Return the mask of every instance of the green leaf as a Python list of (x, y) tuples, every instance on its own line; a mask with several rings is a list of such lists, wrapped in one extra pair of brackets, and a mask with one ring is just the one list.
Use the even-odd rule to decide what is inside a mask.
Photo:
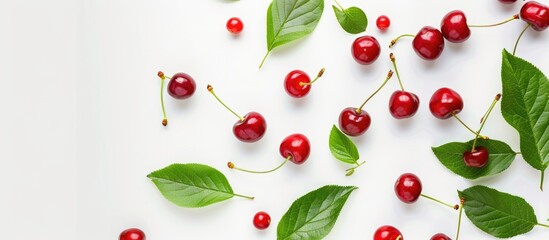
[(516, 154), (511, 148), (510, 146), (503, 142), (491, 139), (489, 140), (477, 139), (477, 146), (481, 146), (486, 147), (489, 153), (489, 157), (487, 165), (482, 168), (467, 167), (464, 162), (463, 157), (463, 153), (472, 149), (473, 140), (465, 143), (457, 142), (453, 142), (442, 145), (438, 147), (433, 147), (432, 150), (440, 162), (447, 168), (456, 174), (469, 179), (475, 179), (500, 173), (507, 169), (511, 164), (515, 158)]
[(337, 6), (333, 5), (333, 9), (337, 19), (342, 28), (347, 32), (353, 34), (357, 34), (365, 31), (367, 27), (368, 22), (366, 14), (360, 8), (356, 7), (352, 7), (345, 9), (342, 7), (338, 8)]
[(329, 138), (329, 144), (330, 150), (333, 156), (337, 159), (343, 162), (351, 164), (356, 164), (360, 156), (356, 146), (351, 140), (334, 125), (333, 126)]
[(313, 32), (321, 18), (324, 7), (324, 0), (273, 0), (268, 9), (267, 14), (267, 47), (268, 51), (263, 60), (260, 66), (261, 67), (270, 52), (277, 47), (287, 43), (304, 37)]
[(206, 165), (190, 163), (188, 164), (173, 164), (167, 167), (151, 173), (146, 177), (150, 178), (160, 191), (164, 197), (173, 203), (181, 207), (196, 208), (202, 207), (226, 200), (234, 196), (238, 196), (253, 199), (253, 198), (235, 194), (226, 178), (222, 173), (215, 169)]
[(277, 240), (290, 240), (305, 239), (312, 240), (321, 239), (328, 235), (335, 224), (340, 212), (349, 196), (357, 187), (351, 186), (338, 186), (328, 185), (308, 193), (295, 201), (281, 219), (277, 228)]
[(526, 233), (532, 230), (535, 225), (538, 225), (537, 218), (531, 205), (522, 198), (498, 191), (494, 189), (483, 186), (475, 186), (462, 191), (458, 191), (459, 197), (465, 201), (463, 207), (467, 216), (475, 226), (487, 233), (498, 238), (507, 238)]
[(513, 56), (504, 49), (503, 54), (501, 76), (502, 76), (503, 94), (501, 106), (503, 118), (520, 133), (520, 147), (523, 158), (533, 167), (539, 170), (544, 171), (549, 164), (549, 80), (539, 69), (530, 63), (520, 58)]

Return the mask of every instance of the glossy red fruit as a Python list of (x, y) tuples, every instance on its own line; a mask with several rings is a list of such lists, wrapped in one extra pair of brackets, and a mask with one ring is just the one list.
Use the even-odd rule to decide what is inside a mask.
[(413, 41), (413, 47), (416, 53), (422, 58), (426, 60), (434, 60), (438, 58), (441, 54), (444, 48), (444, 38), (441, 32), (437, 29), (429, 26), (425, 26), (417, 33)]
[(256, 112), (250, 112), (243, 117), (245, 121), (237, 121), (233, 126), (233, 132), (236, 137), (240, 140), (244, 142), (255, 142), (261, 139), (264, 135), (266, 131), (267, 127), (266, 122), (264, 118), (260, 113)]
[(445, 39), (451, 42), (455, 43), (459, 43), (463, 42), (469, 38), (471, 33), (469, 26), (467, 24), (467, 19), (463, 11), (458, 10), (454, 10), (445, 15), (441, 22), (441, 31)]
[(339, 117), (339, 126), (342, 132), (350, 136), (357, 136), (361, 135), (366, 132), (369, 127), (371, 123), (371, 117), (366, 111), (362, 110), (358, 113), (356, 108), (349, 107), (342, 110)]
[(244, 27), (243, 23), (240, 18), (235, 17), (233, 17), (229, 19), (226, 24), (226, 27), (228, 31), (234, 34), (238, 34), (238, 33), (242, 32), (242, 31)]
[(299, 70), (294, 70), (289, 73), (286, 75), (284, 83), (285, 89), (288, 94), (293, 97), (300, 98), (308, 94), (311, 88), (311, 85), (304, 85), (300, 83), (310, 83), (311, 81), (310, 77), (303, 71)]
[(400, 176), (397, 180), (394, 187), (395, 192), (397, 196), (402, 202), (407, 203), (413, 203), (417, 201), (421, 194), (422, 190), (422, 184), (419, 178), (415, 175), (411, 173), (405, 173)]
[(516, 2), (516, 0), (498, 0), (501, 2), (507, 4), (511, 4)]
[(463, 153), (463, 158), (466, 165), (470, 167), (480, 168), (484, 167), (487, 163), (488, 162), (489, 154), (488, 150), (484, 147), (480, 146), (476, 146), (474, 151), (469, 150)]
[(129, 228), (131, 229), (124, 230), (119, 236), (119, 240), (145, 240), (146, 238), (145, 234), (142, 230), (135, 228)]
[(399, 119), (409, 118), (415, 115), (419, 107), (420, 102), (418, 96), (413, 93), (400, 90), (396, 90), (391, 96), (389, 102), (389, 109), (391, 114), (394, 118)]
[(520, 11), (520, 18), (526, 22), (532, 25), (532, 28), (537, 31), (542, 31), (546, 29), (549, 25), (549, 8), (548, 6), (535, 1), (529, 1), (523, 5)]
[(287, 136), (281, 143), (279, 149), (280, 154), (285, 158), (288, 158), (290, 155), (290, 161), (298, 165), (304, 163), (308, 158), (310, 154), (310, 149), (311, 149), (309, 140), (306, 136), (302, 134), (297, 133)]
[(386, 225), (378, 228), (374, 234), (373, 240), (378, 240), (404, 240), (403, 236), (402, 235), (399, 230), (392, 226)]
[(452, 117), (453, 114), (458, 114), (462, 110), (464, 105), (461, 97), (458, 93), (453, 90), (449, 88), (440, 88), (433, 94), (430, 100), (429, 107), (432, 114), (436, 117), (440, 119), (446, 119)]
[(177, 73), (169, 80), (168, 87), (168, 91), (169, 95), (176, 99), (185, 99), (191, 97), (194, 93), (196, 89), (196, 84), (194, 80), (190, 75), (183, 73)]
[(358, 38), (353, 42), (352, 47), (352, 54), (354, 58), (359, 64), (366, 65), (372, 64), (379, 56), (381, 52), (379, 42), (374, 37), (366, 35)]
[(386, 15), (382, 15), (378, 17), (376, 21), (376, 25), (378, 29), (383, 31), (388, 29), (391, 23), (389, 18)]
[(260, 230), (264, 230), (264, 229), (268, 228), (271, 222), (271, 218), (268, 213), (261, 211), (257, 213), (256, 213), (253, 219), (253, 223), (256, 228)]
[(446, 235), (442, 233), (438, 233), (438, 234), (433, 235), (430, 240), (451, 240), (451, 238)]

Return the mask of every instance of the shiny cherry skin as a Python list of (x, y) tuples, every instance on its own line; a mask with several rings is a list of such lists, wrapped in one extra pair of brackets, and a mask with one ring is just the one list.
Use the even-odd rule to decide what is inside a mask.
[(422, 191), (422, 184), (419, 178), (415, 175), (411, 173), (405, 173), (400, 176), (397, 180), (394, 187), (395, 192), (397, 196), (402, 202), (410, 204), (416, 202), (420, 196)]
[(451, 238), (446, 235), (442, 233), (438, 233), (438, 234), (433, 235), (430, 240), (452, 240)]
[(381, 15), (377, 18), (376, 23), (376, 25), (379, 30), (384, 31), (388, 29), (391, 23), (389, 18), (385, 15)]
[(419, 103), (420, 103), (419, 99), (416, 94), (400, 90), (396, 90), (391, 96), (389, 102), (389, 109), (391, 114), (394, 118), (399, 119), (409, 118), (415, 115), (419, 107)]
[(145, 240), (146, 238), (145, 234), (142, 230), (135, 228), (129, 228), (131, 229), (124, 230), (119, 236), (119, 240)]
[(458, 113), (462, 111), (464, 105), (461, 97), (458, 93), (453, 90), (449, 88), (440, 88), (433, 94), (430, 100), (429, 107), (432, 114), (436, 117), (440, 119), (447, 119)]
[(502, 3), (509, 4), (515, 3), (517, 1), (515, 0), (498, 0)]
[(379, 227), (374, 234), (373, 240), (377, 240), (404, 240), (403, 236), (402, 235), (399, 230), (392, 226), (386, 225)]
[(303, 97), (308, 94), (311, 88), (311, 85), (300, 85), (300, 83), (307, 83), (311, 82), (310, 78), (304, 71), (298, 70), (294, 70), (287, 74), (285, 78), (284, 85), (286, 92), (291, 96), (296, 98), (300, 98)]
[(168, 94), (174, 98), (177, 99), (185, 99), (191, 97), (194, 93), (196, 89), (196, 84), (194, 80), (190, 75), (183, 73), (175, 73), (169, 81), (167, 88), (168, 88)]
[(263, 211), (260, 211), (255, 214), (253, 219), (253, 223), (256, 228), (260, 230), (263, 230), (268, 228), (271, 222), (271, 218), (269, 214)]
[(352, 54), (356, 62), (363, 65), (368, 65), (373, 63), (379, 56), (381, 51), (379, 43), (375, 37), (366, 35), (358, 38), (353, 42), (352, 47)]
[(520, 18), (531, 25), (534, 30), (538, 31), (542, 31), (546, 29), (549, 25), (549, 8), (548, 6), (535, 1), (529, 1), (523, 5), (520, 11)]
[(361, 110), (359, 114), (356, 108), (349, 107), (342, 110), (339, 117), (339, 126), (342, 132), (350, 136), (359, 136), (365, 133), (369, 127), (371, 123), (371, 118), (369, 114), (365, 110)]
[(226, 27), (228, 31), (234, 34), (238, 34), (242, 31), (244, 27), (243, 23), (240, 18), (235, 17), (233, 17), (229, 19), (226, 24)]
[(445, 39), (451, 42), (456, 43), (460, 43), (465, 41), (469, 38), (471, 33), (470, 29), (467, 24), (467, 19), (463, 11), (458, 10), (454, 10), (445, 15), (441, 22), (441, 31)]
[(413, 43), (413, 47), (416, 53), (423, 59), (431, 61), (437, 59), (441, 54), (444, 48), (444, 38), (441, 32), (437, 29), (429, 26), (425, 26), (418, 32), (414, 38)]
[(264, 117), (260, 113), (256, 112), (251, 112), (242, 117), (245, 119), (242, 121), (237, 121), (233, 126), (233, 132), (236, 137), (241, 141), (250, 143), (255, 142), (261, 139), (264, 135), (267, 129), (267, 125)]
[(279, 149), (280, 154), (285, 158), (290, 157), (290, 161), (294, 163), (299, 165), (304, 163), (308, 158), (310, 154), (310, 149), (311, 149), (309, 140), (306, 136), (302, 134), (297, 133), (287, 136), (281, 143)]
[(489, 152), (488, 151), (485, 147), (481, 146), (476, 146), (474, 151), (469, 150), (463, 153), (463, 158), (466, 165), (470, 167), (481, 168), (485, 166), (487, 164), (489, 156)]

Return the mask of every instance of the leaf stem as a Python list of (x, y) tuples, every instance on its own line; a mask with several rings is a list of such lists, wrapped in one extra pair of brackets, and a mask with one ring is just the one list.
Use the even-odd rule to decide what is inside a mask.
[(359, 163), (357, 162), (359, 161), (355, 162), (356, 166), (348, 169), (346, 169), (347, 174), (345, 175), (348, 176), (352, 175), (353, 172), (354, 174), (354, 170), (363, 165), (366, 161), (361, 162), (363, 163)]
[(285, 160), (284, 162), (283, 162), (278, 166), (270, 170), (262, 171), (255, 171), (239, 168), (234, 165), (234, 163), (230, 162), (227, 164), (230, 169), (233, 169), (245, 172), (257, 174), (261, 174), (273, 172), (277, 170), (286, 164), (291, 158), (291, 156), (288, 156)]
[(233, 195), (239, 197), (248, 199), (252, 200), (256, 197), (252, 197), (238, 194), (233, 193)]
[(160, 98), (163, 115), (162, 125), (165, 126), (166, 126), (168, 122), (164, 104), (164, 87), (165, 79), (168, 78), (169, 80), (169, 77), (166, 77), (163, 72), (159, 71), (157, 75), (160, 77), (161, 81), (160, 94)]
[(343, 12), (345, 9), (337, 0), (334, 0), (335, 2)]
[(456, 238), (455, 240), (458, 240), (459, 239), (461, 224), (461, 222), (463, 210), (464, 199), (462, 198), (460, 201), (460, 209), (459, 213), (457, 229)]
[(325, 71), (325, 68), (322, 68), (317, 75), (313, 81), (307, 83), (303, 82), (299, 82), (299, 85), (302, 86), (311, 85), (315, 82), (320, 78), (321, 78)]
[(545, 176), (544, 171), (545, 170), (541, 170), (541, 179), (540, 186), (540, 190), (543, 191), (544, 179), (544, 174)]
[(362, 109), (369, 100), (374, 96), (385, 86), (388, 81), (392, 76), (394, 71), (390, 70), (389, 71), (386, 78), (380, 87), (371, 95), (364, 101), (356, 111), (356, 112), (360, 114), (362, 110)]
[(419, 194), (423, 197), (438, 203), (444, 205), (453, 209), (458, 210), (456, 209), (460, 207), (457, 205), (451, 205), (447, 203), (443, 202), (439, 200), (424, 194)]
[[(490, 114), (497, 103), (500, 99), (501, 98), (501, 94), (498, 93), (494, 99), (492, 103), (487, 111), (484, 115), (481, 120), (481, 125), (477, 133), (480, 134)], [(478, 136), (476, 136), (473, 142), (472, 149), (471, 151), (475, 151), (476, 144), (478, 139)]]
[(402, 91), (405, 91), (400, 77), (398, 69), (396, 63), (396, 58), (395, 58), (393, 53), (390, 53), (390, 59), (392, 63), (395, 70), (395, 72), (397, 76), (398, 82)]
[(267, 52), (261, 62), (259, 66), (259, 69), (261, 69), (269, 54), (270, 54), (270, 50), (268, 51)]
[(483, 139), (489, 139), (488, 137), (481, 135), (473, 130), (460, 119), (457, 115), (452, 113), (452, 116), (457, 120), (468, 130), (476, 136)]
[(518, 44), (521, 38), (525, 32), (531, 25), (529, 24), (527, 24), (525, 28), (522, 31), (518, 37), (515, 43), (512, 54), (513, 56), (515, 55)]
[(519, 19), (519, 15), (517, 14), (512, 17), (508, 19), (498, 23), (487, 25), (468, 25), (468, 27), (473, 28), (479, 28), (492, 27), (502, 25), (511, 21), (516, 20), (514, 19)]
[(396, 38), (392, 40), (391, 41), (389, 47), (390, 49), (395, 43), (396, 45), (396, 43), (400, 38), (405, 37), (415, 37), (415, 35), (411, 34), (403, 34), (401, 35)]
[(536, 224), (539, 226), (540, 226), (544, 227), (549, 228), (549, 225), (538, 223)]

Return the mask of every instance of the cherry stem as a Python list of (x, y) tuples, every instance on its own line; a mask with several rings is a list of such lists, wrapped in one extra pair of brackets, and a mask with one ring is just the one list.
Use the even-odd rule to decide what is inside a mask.
[(386, 78), (380, 87), (371, 95), (364, 101), (356, 111), (359, 115), (361, 113), (362, 109), (369, 100), (374, 96), (385, 86), (388, 81), (392, 76), (394, 71), (390, 70), (389, 71)]
[(160, 99), (162, 108), (163, 116), (162, 124), (163, 126), (167, 126), (168, 122), (165, 109), (164, 102), (164, 83), (166, 78), (171, 79), (168, 77), (166, 77), (162, 71), (159, 71), (157, 74), (158, 76), (161, 80), (160, 95)]
[(498, 23), (487, 25), (468, 25), (468, 27), (475, 28), (496, 27), (494, 26), (497, 26), (502, 25), (509, 22), (514, 20), (519, 19), (519, 15), (517, 14), (508, 19)]
[(402, 240), (402, 236), (400, 235), (394, 240)]
[(512, 54), (515, 55), (516, 51), (517, 48), (520, 40), (525, 32), (531, 25), (532, 24), (527, 24), (525, 28), (522, 31), (518, 37), (515, 43)]
[(541, 179), (540, 186), (540, 190), (543, 191), (544, 179), (544, 174), (545, 176), (544, 171), (545, 170), (541, 170)]
[(396, 63), (396, 58), (395, 58), (393, 53), (390, 53), (390, 59), (392, 63), (395, 70), (395, 72), (397, 76), (398, 82), (402, 91), (405, 91), (400, 77), (398, 69)]
[(239, 168), (234, 165), (234, 163), (230, 162), (228, 162), (227, 166), (231, 169), (232, 169), (245, 172), (257, 174), (263, 174), (273, 172), (277, 170), (286, 164), (291, 158), (291, 156), (288, 156), (285, 160), (284, 162), (283, 162), (278, 166), (270, 170), (264, 171), (255, 171)]
[(488, 137), (481, 135), (477, 132), (476, 132), (473, 130), (459, 118), (456, 114), (452, 113), (452, 116), (456, 119), (468, 130), (476, 136), (476, 137), (481, 138), (486, 140), (489, 139)]
[(261, 62), (259, 66), (259, 69), (261, 69), (263, 65), (271, 51), (270, 50), (268, 51), (267, 52)]
[(307, 83), (303, 82), (299, 82), (299, 85), (302, 86), (312, 85), (315, 82), (320, 78), (321, 78), (325, 71), (325, 68), (322, 68), (319, 72), (316, 77), (313, 81)]
[(411, 34), (403, 34), (401, 35), (396, 38), (392, 40), (391, 41), (390, 46), (389, 44), (389, 48), (396, 44), (396, 43), (400, 38), (405, 37), (415, 37), (415, 35)]
[(233, 195), (239, 197), (248, 199), (252, 200), (256, 197), (252, 197), (238, 194), (233, 193)]
[(434, 198), (424, 194), (419, 194), (423, 197), (438, 203), (449, 207), (455, 210), (458, 210), (459, 206), (457, 205), (453, 205), (446, 203)]
[(457, 229), (456, 238), (455, 240), (458, 240), (459, 239), (461, 224), (462, 215), (463, 211), (464, 199), (462, 199), (464, 198), (460, 199), (460, 209), (459, 213)]
[[(497, 94), (492, 103), (487, 111), (481, 119), (481, 125), (477, 133), (480, 134), (490, 114), (497, 103), (500, 99), (501, 98), (501, 94)], [(476, 136), (473, 142), (472, 149), (471, 151), (475, 151), (476, 144), (478, 139), (478, 136)]]
[(212, 86), (211, 85), (207, 85), (207, 88), (210, 93), (216, 98), (218, 102), (222, 104), (225, 108), (235, 115), (242, 123), (245, 119), (238, 114), (226, 105), (215, 93)]

